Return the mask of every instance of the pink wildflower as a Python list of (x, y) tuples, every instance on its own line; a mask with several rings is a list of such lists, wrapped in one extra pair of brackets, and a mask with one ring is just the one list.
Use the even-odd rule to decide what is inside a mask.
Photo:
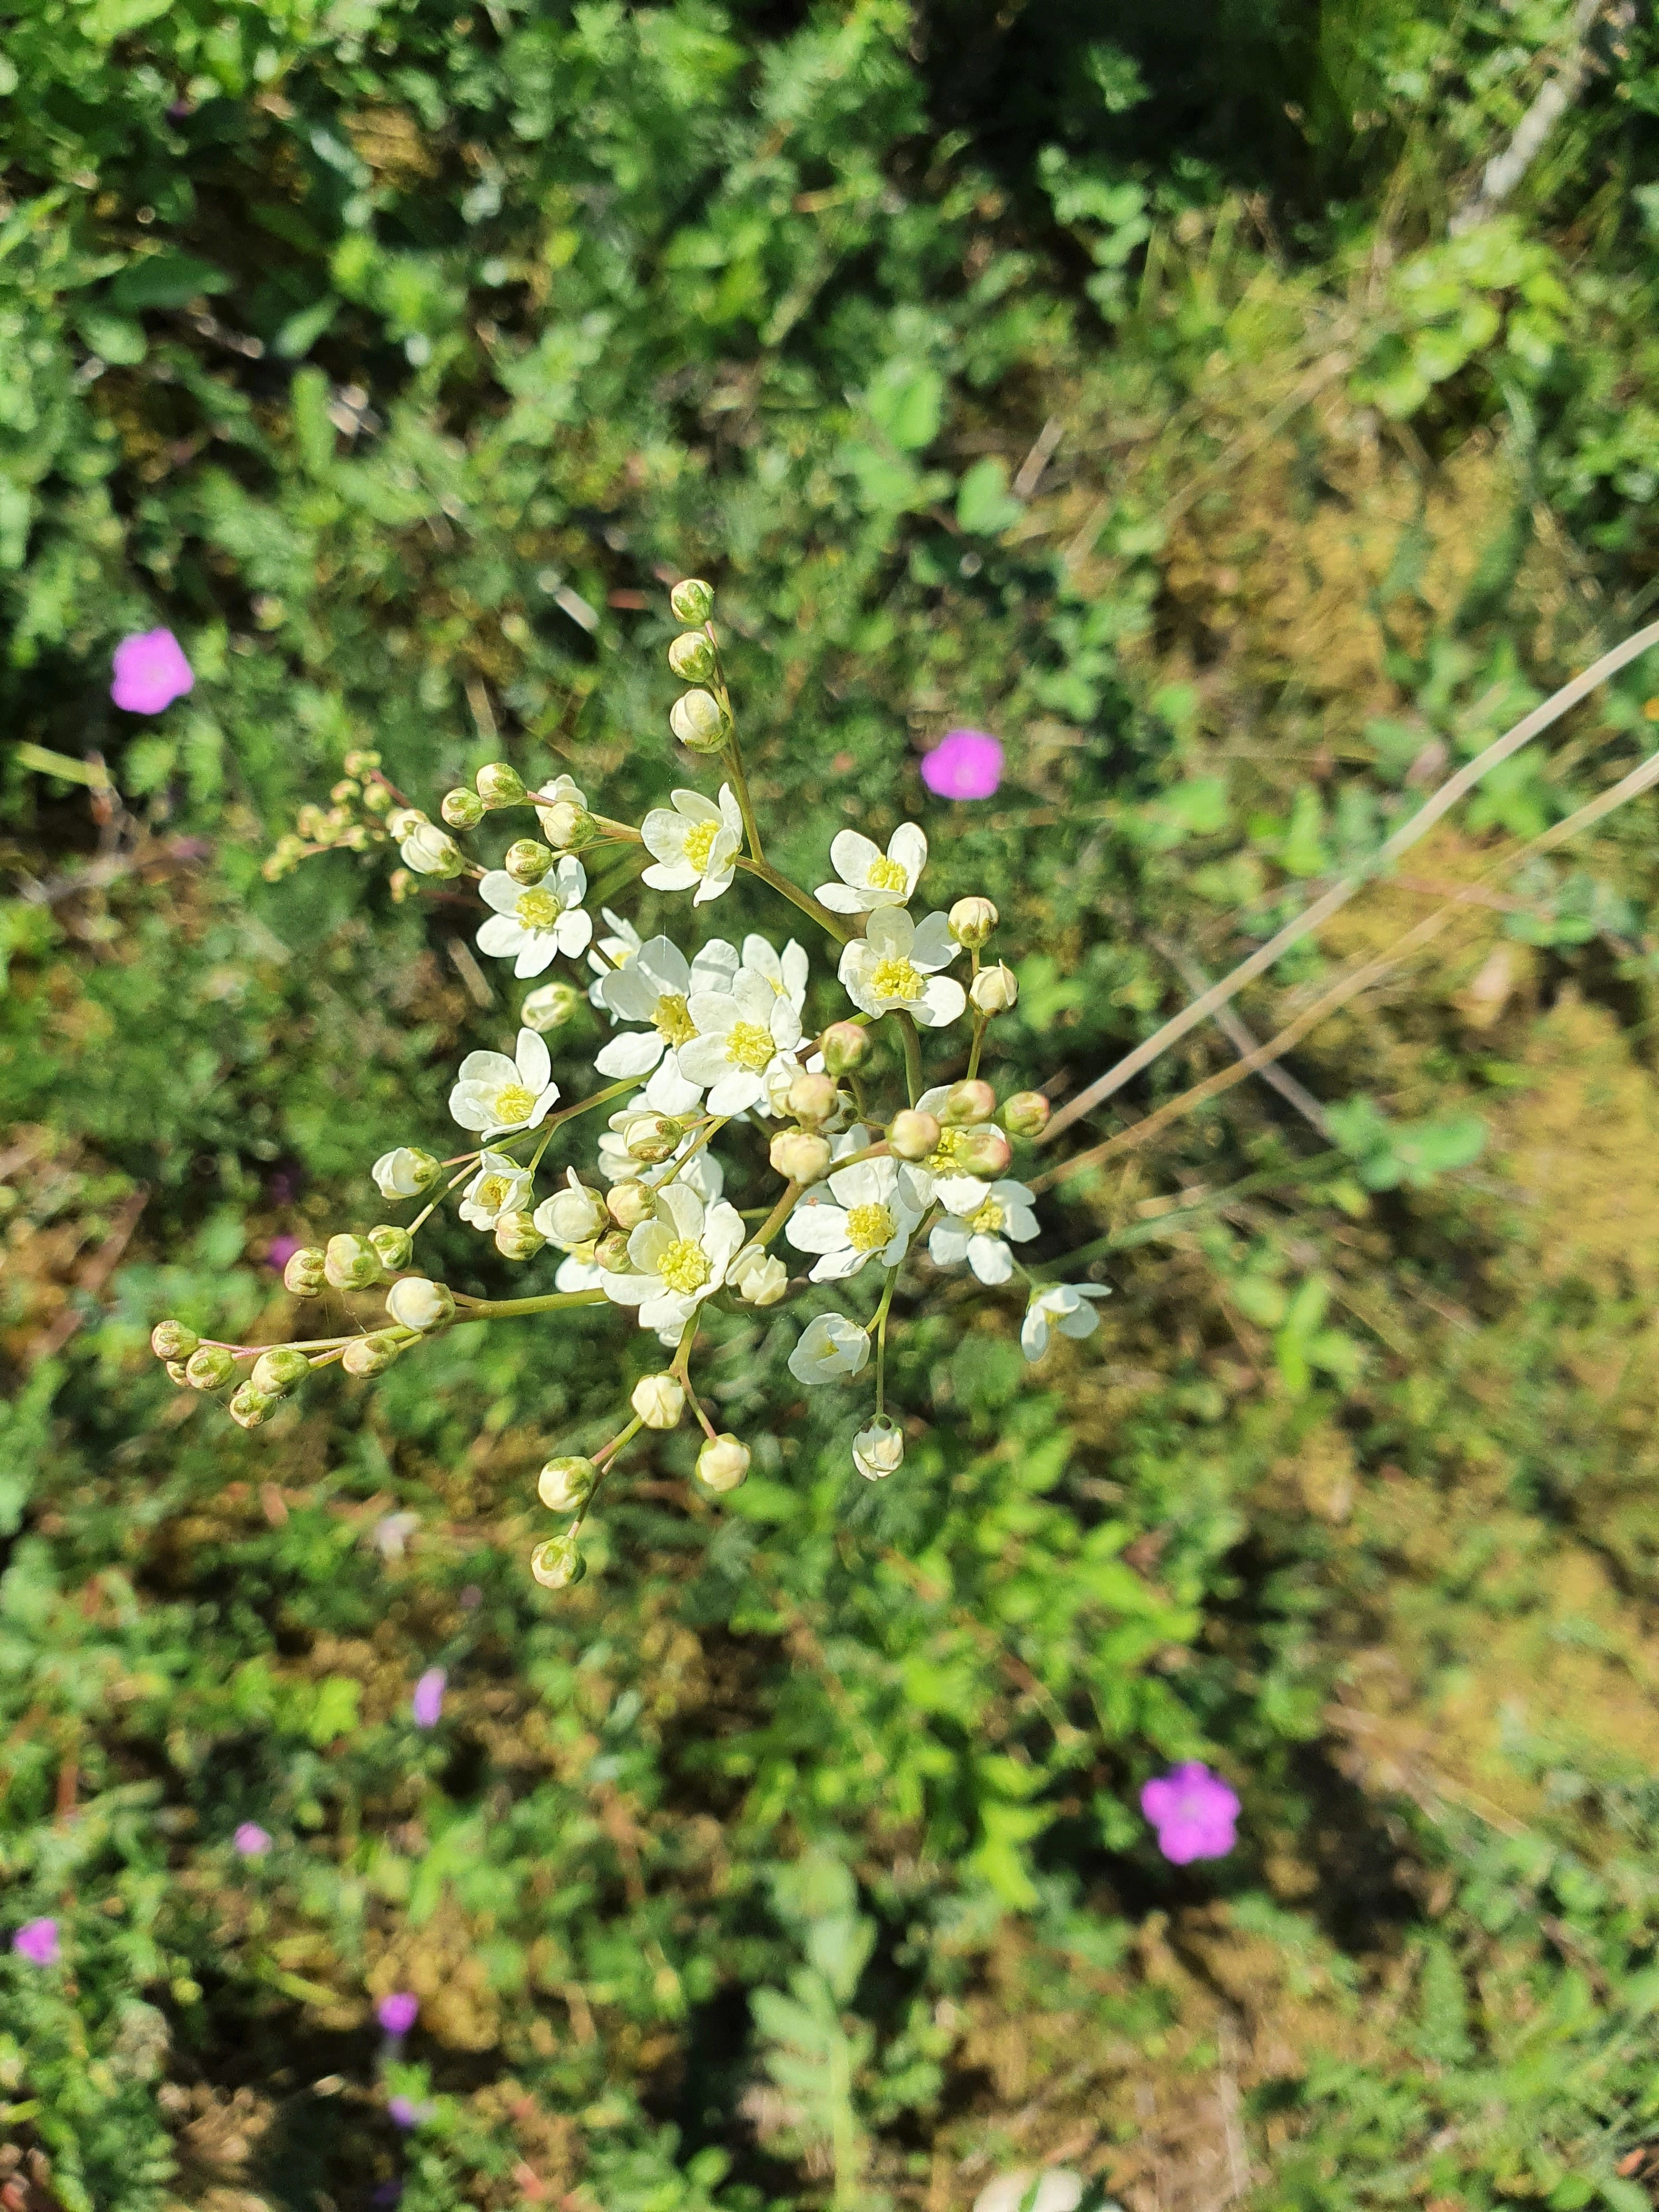
[(397, 1990), (380, 1999), (377, 2008), (377, 2017), (381, 2027), (391, 2036), (400, 2037), (407, 2033), (413, 2026), (419, 2012), (419, 2000), (414, 1993)]
[(991, 797), (999, 788), (1004, 765), (1004, 749), (994, 735), (961, 727), (948, 732), (938, 745), (923, 756), (920, 769), (925, 785), (936, 795), (953, 800), (976, 800)]
[(43, 1967), (55, 1965), (60, 1957), (58, 1923), (53, 1917), (41, 1917), (24, 1923), (13, 1934), (12, 1947), (14, 1952), (32, 1964)]
[(1160, 1850), (1172, 1863), (1184, 1865), (1195, 1859), (1225, 1856), (1233, 1848), (1240, 1801), (1233, 1790), (1200, 1762), (1192, 1761), (1177, 1765), (1169, 1775), (1147, 1782), (1140, 1794), (1141, 1809), (1156, 1830)]
[(234, 1846), (239, 1855), (246, 1858), (261, 1857), (271, 1849), (272, 1838), (262, 1826), (253, 1821), (245, 1821), (237, 1826), (233, 1838)]
[(428, 1729), (436, 1725), (441, 1715), (447, 1678), (446, 1671), (441, 1668), (432, 1668), (424, 1672), (416, 1683), (411, 1703), (412, 1718), (418, 1727)]
[(124, 638), (114, 650), (111, 698), (123, 710), (145, 714), (159, 714), (177, 698), (192, 690), (194, 673), (175, 635), (165, 627)]

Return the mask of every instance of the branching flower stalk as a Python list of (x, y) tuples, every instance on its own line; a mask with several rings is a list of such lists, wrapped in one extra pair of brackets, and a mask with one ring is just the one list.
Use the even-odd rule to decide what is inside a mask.
[[(234, 1419), (255, 1428), (315, 1369), (334, 1364), (370, 1377), (452, 1328), (609, 1305), (629, 1309), (672, 1357), (622, 1397), (608, 1442), (547, 1462), (538, 1494), (565, 1525), (532, 1553), (531, 1571), (545, 1587), (569, 1587), (585, 1572), (580, 1534), (601, 1480), (641, 1431), (699, 1424), (698, 1485), (718, 1496), (746, 1479), (750, 1446), (714, 1426), (693, 1380), (704, 1306), (764, 1308), (836, 1285), (836, 1308), (813, 1311), (788, 1358), (793, 1376), (807, 1387), (855, 1382), (876, 1351), (874, 1410), (851, 1444), (859, 1473), (880, 1480), (902, 1465), (904, 1433), (885, 1408), (887, 1334), (896, 1291), (927, 1288), (920, 1267), (970, 1269), (982, 1286), (1022, 1285), (1027, 1356), (1041, 1357), (1050, 1328), (1087, 1334), (1103, 1289), (1049, 1285), (1018, 1267), (1011, 1246), (1037, 1233), (1030, 1188), (1009, 1176), (1013, 1145), (1042, 1136), (1049, 1107), (1039, 1092), (1002, 1096), (978, 1072), (988, 1027), (1018, 995), (1011, 969), (981, 957), (1000, 917), (983, 896), (913, 915), (928, 844), (919, 825), (902, 823), (883, 849), (850, 830), (831, 842), (832, 878), (809, 890), (765, 858), (705, 582), (677, 586), (670, 666), (688, 685), (668, 717), (674, 736), (720, 777), (715, 795), (682, 787), (636, 825), (597, 815), (568, 774), (532, 789), (503, 761), (443, 797), (436, 819), (407, 801), (369, 752), (352, 754), (326, 809), (307, 807), (266, 865), (274, 878), (320, 850), (398, 848), (393, 895), (468, 881), (485, 909), (477, 946), (530, 983), (508, 1049), (469, 1053), (456, 1072), (448, 1104), (473, 1148), (445, 1158), (410, 1143), (381, 1155), (371, 1176), (388, 1208), (416, 1204), (406, 1226), (387, 1221), (293, 1253), (283, 1276), (294, 1296), (382, 1291), (387, 1319), (376, 1329), (259, 1346), (205, 1340), (177, 1320), (159, 1324), (152, 1345), (180, 1385), (225, 1395)], [(721, 896), (740, 871), (769, 888), (827, 939), (850, 1010), (813, 1036), (802, 1026), (811, 963), (798, 941), (647, 939), (606, 905), (591, 914), (587, 863), (608, 847), (620, 854), (606, 890), (635, 878), (698, 909)], [(552, 1270), (550, 1284), (508, 1298), (471, 1297), (416, 1267), (416, 1240), (447, 1202), (510, 1264)], [(580, 1099), (562, 1100), (545, 1038), (572, 1018), (584, 995), (613, 1030), (593, 1060), (599, 1085)], [(540, 834), (514, 836), (493, 865), (466, 845), (489, 817), (529, 813)], [(966, 1076), (928, 1085), (924, 1033)], [(605, 1126), (578, 1159), (575, 1124), (603, 1112)], [(811, 1262), (802, 1281), (775, 1249), (780, 1241)], [(586, 966), (579, 980), (540, 980), (559, 962)], [(881, 1285), (868, 1321), (852, 1316), (872, 1280)], [(726, 1198), (728, 1172), (744, 1180), (742, 1210)]]

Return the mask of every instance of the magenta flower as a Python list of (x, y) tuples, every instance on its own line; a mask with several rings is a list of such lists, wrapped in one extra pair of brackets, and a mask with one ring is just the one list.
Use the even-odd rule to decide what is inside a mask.
[(390, 2036), (403, 2037), (413, 2026), (419, 2012), (419, 1999), (412, 1992), (398, 1991), (389, 1994), (380, 2000), (377, 2007), (377, 2016), (381, 2027)]
[(390, 2099), (387, 2106), (388, 2115), (397, 2126), (403, 2129), (414, 2129), (428, 2114), (431, 2107), (424, 2105), (418, 2106), (407, 2096), (397, 2095)]
[(977, 800), (993, 796), (999, 787), (1004, 767), (1004, 749), (994, 735), (962, 727), (948, 732), (937, 746), (924, 755), (920, 766), (923, 781), (934, 794), (952, 800)]
[(441, 1717), (447, 1680), (446, 1671), (441, 1668), (432, 1668), (424, 1672), (416, 1682), (411, 1703), (411, 1714), (416, 1726), (425, 1729), (434, 1727)]
[(192, 690), (194, 673), (175, 635), (165, 627), (123, 638), (113, 654), (113, 678), (110, 695), (114, 703), (124, 710), (145, 714), (159, 714), (177, 698)]
[(55, 1965), (60, 1957), (58, 1923), (53, 1917), (41, 1917), (24, 1923), (13, 1934), (12, 1947), (14, 1952), (32, 1964), (43, 1967)]
[(292, 1234), (282, 1233), (270, 1239), (265, 1257), (265, 1265), (273, 1271), (281, 1273), (295, 1251), (301, 1249), (301, 1240)]
[(272, 1837), (261, 1826), (253, 1821), (245, 1821), (237, 1826), (233, 1838), (234, 1846), (239, 1855), (246, 1859), (264, 1856), (272, 1847)]
[(1140, 1794), (1141, 1809), (1156, 1830), (1160, 1851), (1172, 1863), (1184, 1865), (1196, 1859), (1225, 1856), (1233, 1848), (1240, 1801), (1233, 1790), (1200, 1762), (1191, 1761), (1178, 1765), (1167, 1775), (1147, 1782)]

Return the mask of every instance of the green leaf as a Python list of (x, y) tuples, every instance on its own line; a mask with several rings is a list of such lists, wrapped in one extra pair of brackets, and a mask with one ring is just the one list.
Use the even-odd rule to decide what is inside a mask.
[(873, 380), (866, 394), (866, 403), (872, 417), (893, 446), (904, 453), (918, 451), (930, 444), (938, 434), (942, 420), (945, 389), (944, 378), (932, 367), (901, 358), (886, 363)]
[(89, 349), (106, 362), (118, 366), (135, 365), (146, 356), (148, 340), (141, 324), (122, 316), (88, 311), (79, 318), (76, 329)]
[(1009, 494), (1007, 465), (1000, 457), (985, 457), (969, 470), (959, 483), (957, 502), (957, 518), (963, 530), (971, 534), (994, 536), (1018, 521), (1024, 512), (1023, 503)]
[(115, 279), (111, 288), (112, 303), (128, 316), (146, 310), (163, 310), (181, 307), (196, 297), (230, 289), (231, 277), (214, 264), (188, 254), (166, 251), (131, 263)]

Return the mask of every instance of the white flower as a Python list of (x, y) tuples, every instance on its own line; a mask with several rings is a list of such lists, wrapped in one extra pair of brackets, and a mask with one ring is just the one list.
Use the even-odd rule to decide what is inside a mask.
[(768, 1095), (768, 1078), (781, 1056), (801, 1042), (801, 1024), (793, 1000), (763, 975), (745, 967), (733, 978), (728, 990), (696, 990), (689, 1003), (689, 1018), (697, 1033), (678, 1048), (678, 1066), (685, 1079), (708, 1089), (707, 1107), (711, 1113), (724, 1115), (740, 1114), (760, 1103)]
[(533, 1030), (520, 1030), (514, 1060), (495, 1052), (470, 1053), (461, 1064), (449, 1101), (451, 1114), (460, 1126), (489, 1136), (507, 1132), (538, 1127), (560, 1095), (558, 1085), (550, 1080), (550, 1056), (545, 1041)]
[(741, 963), (743, 969), (763, 977), (778, 994), (787, 998), (799, 1015), (804, 1006), (808, 975), (808, 955), (796, 940), (791, 939), (780, 954), (765, 938), (757, 933), (749, 933), (743, 940)]
[(810, 1322), (787, 1360), (791, 1372), (803, 1383), (812, 1387), (846, 1376), (856, 1376), (867, 1363), (871, 1346), (866, 1331), (840, 1314), (818, 1316)]
[(870, 839), (853, 830), (842, 830), (833, 839), (830, 859), (842, 881), (820, 885), (816, 895), (823, 905), (838, 913), (859, 913), (887, 907), (902, 907), (908, 902), (927, 858), (927, 840), (919, 825), (905, 822), (895, 830), (885, 856)]
[(480, 1152), (478, 1170), (467, 1187), (458, 1210), (460, 1218), (483, 1231), (493, 1230), (500, 1214), (520, 1211), (531, 1190), (532, 1179), (528, 1170), (508, 1156), (485, 1149)]
[(578, 1254), (572, 1254), (562, 1261), (555, 1276), (555, 1289), (562, 1293), (602, 1287), (602, 1274), (599, 1267)]
[(784, 1234), (797, 1249), (820, 1255), (810, 1274), (814, 1281), (841, 1279), (857, 1273), (873, 1257), (889, 1269), (900, 1264), (920, 1216), (891, 1158), (881, 1157), (841, 1169), (803, 1196), (784, 1225)]
[(894, 1473), (903, 1462), (905, 1440), (901, 1427), (886, 1415), (878, 1414), (854, 1438), (853, 1455), (855, 1469), (868, 1480), (881, 1480)]
[(779, 1302), (787, 1287), (788, 1272), (781, 1261), (752, 1244), (739, 1251), (731, 1266), (728, 1279), (739, 1298), (761, 1309)]
[(634, 1389), (629, 1401), (644, 1425), (654, 1429), (670, 1429), (677, 1425), (683, 1413), (685, 1401), (684, 1388), (670, 1372), (642, 1377)]
[(630, 1232), (628, 1249), (635, 1273), (603, 1274), (601, 1285), (612, 1302), (638, 1306), (641, 1325), (653, 1328), (682, 1327), (698, 1304), (724, 1284), (730, 1262), (744, 1240), (744, 1224), (734, 1208), (722, 1201), (708, 1207), (696, 1192), (680, 1181), (662, 1190), (651, 1217)]
[(962, 987), (953, 979), (938, 973), (959, 955), (943, 913), (933, 912), (918, 927), (902, 907), (883, 907), (869, 915), (866, 937), (850, 941), (841, 954), (839, 977), (852, 1000), (861, 1011), (876, 1016), (894, 1010), (908, 1011), (923, 1026), (939, 1026), (960, 1018), (967, 1003)]
[(601, 909), (602, 918), (612, 933), (599, 938), (587, 957), (587, 964), (594, 972), (596, 980), (588, 991), (590, 1003), (597, 1009), (604, 1008), (603, 988), (605, 978), (613, 969), (623, 966), (639, 953), (641, 941), (633, 925), (608, 908)]
[(401, 833), (400, 854), (405, 866), (415, 872), (447, 878), (459, 873), (465, 865), (461, 851), (447, 832), (427, 820), (405, 818), (406, 825)]
[(477, 943), (487, 955), (515, 958), (514, 974), (522, 979), (542, 974), (560, 951), (572, 957), (585, 951), (592, 936), (592, 923), (580, 904), (586, 890), (586, 874), (579, 860), (566, 854), (538, 886), (525, 888), (502, 869), (486, 873), (479, 884), (481, 896), (495, 911), (477, 933)]
[(530, 795), (537, 808), (538, 821), (550, 843), (558, 849), (572, 842), (568, 833), (572, 822), (588, 811), (585, 794), (568, 774), (561, 774), (552, 781)]
[(728, 784), (721, 787), (717, 805), (694, 790), (677, 789), (672, 793), (672, 809), (653, 809), (641, 824), (641, 836), (656, 864), (644, 870), (642, 880), (652, 888), (672, 890), (696, 886), (694, 904), (713, 900), (730, 885), (743, 839), (742, 813)]
[(1024, 1184), (1011, 1180), (1000, 1180), (988, 1186), (969, 1176), (945, 1176), (936, 1179), (934, 1194), (951, 1218), (936, 1225), (929, 1239), (929, 1255), (938, 1267), (958, 1266), (964, 1258), (978, 1279), (988, 1286), (1007, 1282), (1012, 1272), (1013, 1258), (1005, 1238), (1024, 1241), (1037, 1234), (1038, 1222), (1031, 1208), (1032, 1193)]
[(421, 1276), (405, 1276), (394, 1282), (387, 1294), (386, 1307), (392, 1319), (402, 1326), (423, 1333), (439, 1328), (453, 1317), (455, 1301), (448, 1286)]
[(719, 939), (690, 963), (668, 938), (659, 935), (636, 948), (628, 963), (603, 976), (599, 986), (601, 1003), (615, 1019), (649, 1023), (651, 1030), (626, 1031), (614, 1037), (595, 1057), (596, 1070), (612, 1078), (642, 1075), (698, 1033), (688, 1002), (701, 982), (718, 987), (729, 970), (724, 955), (736, 966), (733, 949)]
[(590, 1245), (609, 1225), (609, 1218), (602, 1200), (579, 1180), (574, 1167), (567, 1170), (567, 1187), (553, 1193), (536, 1208), (532, 1218), (538, 1233), (568, 1253), (578, 1246)]
[(382, 1196), (387, 1200), (404, 1199), (422, 1194), (441, 1175), (441, 1165), (433, 1156), (419, 1149), (404, 1146), (384, 1153), (374, 1163), (370, 1174)]
[[(963, 1130), (942, 1127), (939, 1144), (933, 1152), (907, 1165), (906, 1175), (914, 1203), (923, 1210), (934, 1196), (937, 1184), (941, 1178), (952, 1177), (964, 1184), (973, 1181), (982, 1196), (990, 1188), (988, 1182), (964, 1176), (956, 1163), (958, 1146)], [(945, 1084), (929, 1089), (917, 1100), (916, 1111), (938, 1117), (952, 1086)]]
[(1038, 1291), (1031, 1298), (1021, 1331), (1021, 1346), (1028, 1362), (1040, 1359), (1048, 1345), (1051, 1322), (1063, 1334), (1073, 1338), (1085, 1338), (1098, 1328), (1099, 1317), (1093, 1306), (1084, 1302), (1103, 1299), (1111, 1294), (1108, 1286), (1059, 1285)]

